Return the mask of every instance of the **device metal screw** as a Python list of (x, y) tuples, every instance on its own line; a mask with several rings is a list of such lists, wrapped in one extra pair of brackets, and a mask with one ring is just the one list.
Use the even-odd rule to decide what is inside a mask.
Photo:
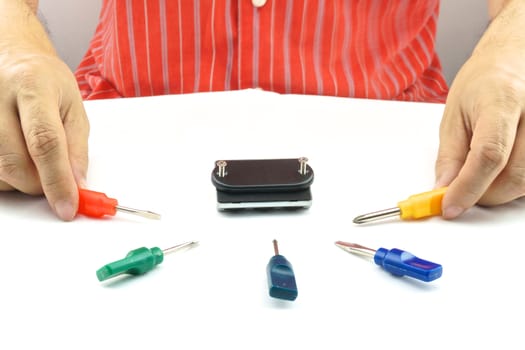
[(216, 162), (216, 167), (217, 165), (218, 169), (217, 175), (220, 177), (225, 177), (227, 173), (226, 170), (226, 168), (227, 162), (223, 160), (220, 160)]
[(298, 160), (300, 164), (299, 171), (300, 174), (302, 175), (306, 175), (308, 171), (307, 170), (307, 166), (308, 158), (304, 157), (300, 157)]

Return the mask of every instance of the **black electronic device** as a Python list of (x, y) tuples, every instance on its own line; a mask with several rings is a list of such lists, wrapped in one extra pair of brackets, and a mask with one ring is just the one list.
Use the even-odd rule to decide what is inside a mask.
[(307, 163), (307, 157), (288, 159), (256, 159), (234, 160), (222, 160), (216, 161), (212, 174), (212, 182), (217, 191), (217, 206), (219, 210), (270, 208), (309, 208), (312, 203), (312, 197), (310, 187), (313, 182), (314, 176), (313, 170)]

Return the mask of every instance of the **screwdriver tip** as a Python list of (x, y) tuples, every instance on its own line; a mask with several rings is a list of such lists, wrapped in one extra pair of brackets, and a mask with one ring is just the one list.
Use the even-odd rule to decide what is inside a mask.
[(369, 213), (361, 215), (358, 216), (353, 219), (353, 223), (357, 224), (361, 224), (375, 221), (384, 219), (390, 217), (395, 216), (399, 216), (401, 212), (399, 208), (397, 207), (393, 207), (395, 208), (391, 208), (379, 211)]
[(348, 252), (362, 255), (371, 257), (375, 254), (375, 250), (355, 243), (346, 242), (340, 241), (336, 241), (335, 245), (344, 250)]
[(195, 245), (196, 245), (200, 242), (196, 241), (187, 241), (189, 242), (182, 243), (171, 247), (163, 250), (164, 255), (165, 254), (168, 254), (174, 252), (183, 248), (188, 247)]
[(353, 223), (356, 224), (361, 224), (365, 222), (365, 220), (364, 222), (365, 216), (363, 215), (358, 215), (360, 216), (356, 216), (353, 220)]
[(149, 211), (144, 211), (142, 214), (143, 217), (156, 220), (160, 220), (161, 219), (161, 215), (157, 213)]

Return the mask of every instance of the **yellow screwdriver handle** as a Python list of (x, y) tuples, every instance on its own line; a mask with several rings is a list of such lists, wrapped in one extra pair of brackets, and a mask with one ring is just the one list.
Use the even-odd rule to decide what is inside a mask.
[(443, 187), (434, 190), (410, 196), (409, 198), (398, 203), (398, 207), (400, 210), (400, 218), (404, 220), (417, 219), (437, 215), (441, 215), (442, 211), (441, 205), (443, 196), (447, 189), (447, 187)]

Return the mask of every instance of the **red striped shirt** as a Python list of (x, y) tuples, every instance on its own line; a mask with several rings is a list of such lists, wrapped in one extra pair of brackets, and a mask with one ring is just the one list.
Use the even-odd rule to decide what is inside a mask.
[(248, 0), (104, 0), (97, 29), (86, 54), (75, 73), (84, 99), (142, 96), (254, 88), (260, 88), (281, 93), (314, 94), (367, 98), (443, 102), (448, 90), (434, 46), (440, 0), (268, 0), (264, 6), (257, 8)]

